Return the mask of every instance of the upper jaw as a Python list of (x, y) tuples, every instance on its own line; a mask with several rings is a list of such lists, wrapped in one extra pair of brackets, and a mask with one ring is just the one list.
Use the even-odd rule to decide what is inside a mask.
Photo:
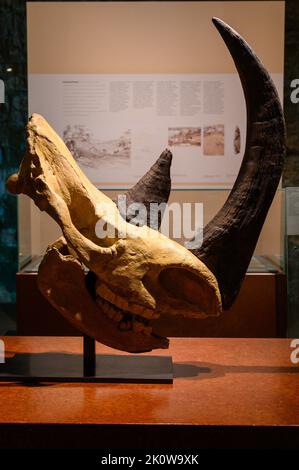
[(132, 294), (126, 298), (115, 292), (103, 281), (98, 279), (96, 285), (95, 289), (97, 296), (115, 307), (121, 311), (127, 312), (133, 315), (137, 315), (143, 318), (148, 320), (155, 319), (159, 318), (160, 313), (146, 305), (139, 304), (135, 302), (127, 299), (132, 299)]

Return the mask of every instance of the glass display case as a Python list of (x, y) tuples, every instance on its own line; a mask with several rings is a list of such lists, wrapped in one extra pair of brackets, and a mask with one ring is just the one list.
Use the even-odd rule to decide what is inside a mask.
[[(100, 180), (109, 186), (113, 180), (116, 186), (134, 180), (135, 176), (143, 174), (144, 166), (162, 145), (173, 147), (176, 168), (173, 172), (173, 183), (181, 184), (191, 189), (173, 189), (169, 200), (181, 206), (186, 203), (203, 203), (203, 225), (207, 224), (223, 205), (231, 189), (214, 186), (233, 183), (245, 146), (246, 122), (245, 103), (240, 81), (229, 54), (224, 54), (220, 39), (212, 27), (211, 17), (234, 14), (237, 6), (232, 7), (231, 2), (201, 6), (199, 1), (186, 6), (184, 2), (161, 9), (147, 2), (138, 2), (138, 22), (131, 11), (122, 6), (121, 18), (118, 4), (109, 4), (108, 18), (106, 4), (83, 5), (79, 2), (70, 9), (64, 3), (47, 5), (47, 11), (43, 11), (44, 6), (28, 2), (27, 14), (28, 56), (28, 111), (43, 115), (64, 139), (88, 177), (97, 185)], [(54, 242), (61, 234), (60, 229), (46, 213), (41, 213), (29, 199), (21, 195), (18, 199), (18, 247), (19, 273), (37, 274), (38, 267), (48, 245)], [(284, 20), (284, 4), (272, 9), (271, 20), (263, 2), (254, 9), (245, 6), (246, 1), (238, 13), (237, 29), (247, 31), (249, 44), (254, 40), (256, 47), (265, 47), (264, 32), (271, 36), (272, 27), (276, 34), (270, 45), (276, 53), (264, 50), (264, 58), (282, 101), (283, 94)], [(248, 274), (275, 275), (282, 272), (284, 247), (283, 190), (278, 190), (248, 269)], [(101, 37), (90, 42), (88, 33), (72, 51), (65, 47), (69, 43), (58, 39), (52, 28), (48, 28), (50, 15), (62, 24), (62, 30), (78, 18), (85, 18), (98, 19), (95, 36), (102, 30), (98, 26), (107, 24), (117, 47), (111, 50), (111, 40), (108, 49)], [(162, 32), (159, 26), (154, 35), (151, 28), (134, 28), (140, 24), (148, 25), (148, 18), (158, 13), (166, 18)], [(77, 44), (76, 27), (67, 28), (69, 41)], [(76, 52), (79, 47), (86, 52), (84, 70)], [(264, 18), (263, 34), (260, 38), (256, 33), (256, 23)], [(178, 21), (182, 10), (190, 26), (191, 35), (185, 29), (184, 22)], [(106, 194), (115, 199), (121, 190), (105, 189)], [(276, 291), (274, 279), (273, 300), (269, 312), (277, 307)], [(94, 162), (101, 161), (106, 167), (106, 177)], [(48, 54), (52, 49), (40, 48), (40, 44), (49, 44), (57, 52)], [(146, 39), (147, 55), (140, 45)], [(43, 42), (39, 39), (39, 31), (44, 31)], [(184, 237), (175, 238), (179, 243), (184, 243)], [(132, 32), (138, 40), (131, 43)], [(23, 300), (23, 308), (27, 309), (28, 301)], [(184, 44), (184, 49), (177, 48), (176, 44)], [(194, 61), (192, 57), (201, 57), (200, 61)], [(123, 29), (119, 30), (120, 18)], [(170, 39), (165, 43), (165, 35)], [(100, 66), (97, 57), (101, 57)]]
[[(19, 268), (27, 272), (36, 272), (42, 257), (48, 245), (54, 242), (61, 234), (60, 228), (46, 213), (40, 212), (28, 197), (20, 195), (19, 200), (19, 232), (20, 236), (19, 243)], [(283, 223), (284, 191), (280, 188), (277, 192), (261, 233), (256, 249), (248, 270), (249, 272), (266, 273), (276, 272), (284, 267), (284, 230)], [(172, 189), (168, 204), (177, 203), (182, 211), (184, 203), (191, 204), (191, 226), (195, 223), (194, 207), (196, 203), (202, 203), (203, 225), (207, 224), (222, 206), (230, 193), (230, 189), (210, 188), (196, 189)], [(103, 190), (111, 199), (116, 200), (118, 195), (124, 193), (125, 189), (107, 189)], [(182, 244), (186, 241), (182, 235), (179, 239), (176, 235), (175, 240)], [(169, 238), (174, 238), (170, 229)]]
[[(175, 323), (171, 315), (159, 319), (156, 328), (161, 335), (170, 336), (236, 337), (283, 337), (286, 333), (286, 294), (285, 277), (283, 269), (284, 263), (284, 191), (279, 188), (269, 212), (237, 300), (229, 310), (219, 317), (205, 320), (205, 321), (177, 317)], [(29, 198), (21, 196), (19, 202), (20, 264), (21, 268), (17, 276), (17, 315), (18, 333), (25, 335), (75, 335), (79, 333), (56, 313), (53, 308), (40, 293), (37, 286), (37, 270), (47, 247), (61, 235), (60, 227), (44, 212), (40, 212)], [(184, 190), (175, 188), (171, 192), (168, 209), (174, 206), (183, 211), (184, 204), (188, 204), (194, 209), (190, 214), (192, 230), (196, 228), (195, 203), (202, 203), (203, 225), (207, 224), (224, 204), (230, 189), (208, 188)], [(173, 233), (170, 225), (169, 236), (182, 244), (186, 241), (181, 230), (182, 238), (178, 238), (180, 220), (173, 221)], [(124, 189), (105, 189), (104, 191), (111, 199), (116, 200), (119, 194), (125, 193)]]

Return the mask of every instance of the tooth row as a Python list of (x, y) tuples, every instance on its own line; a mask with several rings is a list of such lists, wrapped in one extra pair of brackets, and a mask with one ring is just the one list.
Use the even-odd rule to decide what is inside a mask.
[(115, 306), (116, 305), (122, 310), (133, 312), (142, 317), (148, 319), (154, 319), (159, 317), (159, 313), (150, 308), (144, 307), (135, 303), (132, 303), (125, 299), (116, 295), (115, 293), (111, 292), (109, 288), (103, 283), (98, 282), (96, 286), (96, 291), (97, 295), (101, 297), (101, 299), (106, 299), (111, 304)]
[(152, 332), (152, 327), (150, 326), (148, 326), (141, 322), (135, 320), (134, 322), (133, 320), (133, 329), (135, 332), (139, 332), (144, 334), (146, 335), (150, 335)]
[(152, 332), (152, 327), (147, 325), (143, 322), (139, 321), (133, 316), (132, 319), (127, 319), (123, 313), (109, 302), (98, 296), (96, 300), (97, 304), (99, 305), (108, 318), (115, 322), (119, 324), (118, 326), (121, 331), (128, 331), (132, 330), (135, 332), (142, 333), (149, 336)]
[(123, 319), (124, 315), (115, 307), (110, 304), (110, 303), (99, 297), (97, 297), (96, 301), (97, 303), (102, 309), (107, 316), (112, 320), (118, 323), (119, 322)]

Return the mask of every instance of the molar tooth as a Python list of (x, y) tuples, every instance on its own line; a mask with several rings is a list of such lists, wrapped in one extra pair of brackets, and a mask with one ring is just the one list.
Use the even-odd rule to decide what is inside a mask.
[(150, 326), (145, 326), (143, 330), (143, 334), (148, 335), (148, 336), (151, 335), (153, 328)]
[(119, 328), (124, 331), (127, 331), (131, 329), (132, 327), (132, 323), (129, 321), (121, 321), (119, 324)]
[(123, 322), (123, 321), (119, 323), (119, 329), (122, 330), (126, 330), (126, 322)]
[(144, 324), (138, 321), (134, 321), (133, 324), (133, 330), (136, 332), (141, 332), (143, 331), (145, 327)]
[(115, 296), (115, 304), (117, 304), (117, 308), (123, 309), (124, 310), (128, 309), (128, 305), (129, 305), (127, 300), (122, 298), (117, 298), (117, 296)]
[(107, 314), (110, 319), (113, 319), (115, 314), (115, 312), (110, 308), (109, 310), (108, 308)]
[[(118, 313), (112, 306), (111, 311), (111, 317), (110, 317), (112, 320), (117, 322), (119, 321), (122, 319), (118, 317), (120, 316), (119, 315)], [(119, 318), (119, 320), (117, 319)]]
[(119, 311), (117, 311), (116, 313), (115, 311), (114, 318), (113, 318), (116, 322), (120, 322), (123, 319), (124, 315)]

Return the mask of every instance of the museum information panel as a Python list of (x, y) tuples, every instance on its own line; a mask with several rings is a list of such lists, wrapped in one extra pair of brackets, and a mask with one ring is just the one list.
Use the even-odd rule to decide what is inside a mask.
[(147, 170), (167, 146), (173, 154), (172, 177), (173, 185), (180, 188), (195, 188), (203, 186), (231, 186), (236, 178), (244, 152), (246, 136), (246, 117), (245, 102), (240, 82), (232, 61), (211, 21), (213, 16), (218, 16), (242, 33), (258, 54), (270, 72), (281, 98), (283, 86), (283, 48), (284, 2), (223, 2), (118, 2), (104, 3), (58, 2), (52, 3), (28, 2), (29, 104), (30, 111), (42, 114), (59, 133), (84, 171), (94, 184), (103, 187), (125, 187), (134, 184)]

